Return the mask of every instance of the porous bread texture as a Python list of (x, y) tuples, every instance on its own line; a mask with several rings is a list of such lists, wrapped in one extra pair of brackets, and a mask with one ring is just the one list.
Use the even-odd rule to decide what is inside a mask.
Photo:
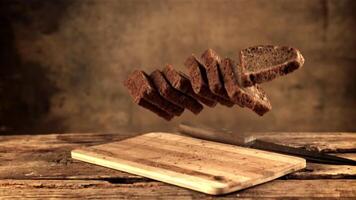
[(226, 91), (224, 87), (223, 80), (219, 67), (220, 63), (221, 60), (219, 56), (215, 51), (211, 49), (207, 49), (201, 56), (206, 72), (209, 86), (211, 92), (227, 100), (228, 101), (230, 101)]
[(257, 83), (261, 83), (272, 80), (276, 78), (290, 73), (303, 66), (305, 61), (300, 51), (294, 48), (285, 46), (260, 45), (258, 46), (250, 47), (240, 51), (241, 78), (241, 84), (246, 87)]
[(238, 75), (238, 70), (239, 66), (234, 63), (231, 59), (225, 57), (222, 61), (220, 66), (224, 80), (225, 87), (230, 98), (234, 102), (242, 107), (246, 107), (252, 110), (258, 114), (262, 116), (267, 112), (272, 109), (270, 102), (267, 97), (265, 93), (259, 85), (255, 85), (248, 87), (243, 87), (239, 84), (238, 79), (239, 73)]
[(182, 108), (186, 108), (195, 114), (198, 114), (203, 108), (203, 106), (198, 102), (194, 99), (180, 92), (171, 86), (169, 82), (166, 79), (162, 72), (158, 70), (154, 70), (150, 75), (150, 78), (162, 97), (174, 104)]
[(188, 76), (183, 73), (178, 71), (174, 69), (172, 65), (166, 65), (166, 66), (163, 70), (164, 75), (166, 78), (174, 88), (185, 94), (186, 94), (199, 101), (205, 105), (209, 107), (215, 107), (217, 103), (216, 101), (208, 99), (195, 93), (193, 90), (191, 83)]
[(165, 120), (170, 121), (174, 116), (172, 114), (168, 113), (165, 111), (156, 106), (142, 98), (138, 100), (137, 104), (146, 109), (151, 111), (152, 112), (156, 114), (160, 117), (164, 118)]
[(154, 86), (146, 73), (140, 70), (136, 70), (130, 74), (128, 78), (124, 81), (124, 85), (128, 88), (129, 92), (132, 97), (134, 101), (134, 102), (138, 104), (142, 98), (164, 111), (168, 113), (176, 116), (180, 116), (184, 110), (184, 109), (173, 104), (166, 100), (162, 97), (160, 95)]
[(217, 95), (216, 95), (210, 91), (208, 80), (205, 68), (201, 62), (193, 55), (189, 56), (191, 57), (188, 57), (184, 65), (188, 68), (191, 82), (193, 89), (195, 93), (206, 98), (210, 100), (218, 101), (219, 103), (228, 107), (233, 107), (234, 103), (227, 99), (225, 99)]

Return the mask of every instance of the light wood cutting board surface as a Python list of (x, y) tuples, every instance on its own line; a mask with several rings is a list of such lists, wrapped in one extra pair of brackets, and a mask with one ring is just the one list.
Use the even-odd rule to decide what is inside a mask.
[(305, 159), (275, 153), (258, 150), (202, 140), (194, 138), (167, 133), (153, 132), (116, 142), (74, 150), (71, 152), (72, 158), (98, 165), (131, 173), (202, 192), (214, 195), (228, 193), (269, 181), (294, 171), (304, 168), (306, 164)]

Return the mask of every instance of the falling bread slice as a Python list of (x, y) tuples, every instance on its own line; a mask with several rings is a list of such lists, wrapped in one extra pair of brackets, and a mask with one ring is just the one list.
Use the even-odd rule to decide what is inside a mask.
[(180, 107), (189, 109), (189, 110), (195, 114), (198, 114), (203, 108), (203, 106), (198, 102), (194, 99), (180, 92), (171, 86), (169, 82), (166, 79), (161, 71), (157, 70), (155, 70), (150, 74), (150, 78), (162, 97), (174, 104)]
[(208, 49), (203, 53), (201, 57), (202, 61), (203, 61), (207, 76), (209, 87), (212, 93), (221, 97), (229, 101), (229, 97), (226, 91), (223, 83), (223, 79), (220, 71), (219, 66), (221, 60), (217, 53), (213, 50), (212, 49)]
[(183, 73), (178, 71), (173, 68), (173, 66), (168, 64), (163, 70), (164, 75), (170, 84), (177, 90), (187, 95), (204, 104), (209, 107), (215, 107), (217, 103), (216, 101), (207, 99), (197, 94), (193, 91), (191, 83), (188, 76)]
[(129, 92), (133, 99), (135, 103), (139, 104), (141, 99), (143, 99), (159, 108), (164, 111), (172, 115), (179, 116), (181, 115), (184, 110), (184, 109), (171, 103), (160, 96), (160, 95), (152, 83), (149, 79), (147, 74), (144, 72), (140, 70), (136, 70), (130, 74), (127, 80), (125, 80), (124, 85), (128, 88)]
[(304, 59), (299, 50), (291, 47), (283, 46), (262, 45), (243, 49), (245, 50), (240, 51), (241, 77), (241, 82), (243, 86), (250, 86), (257, 83), (261, 83), (275, 79), (277, 77), (285, 75), (292, 72), (297, 69), (303, 66), (304, 62)]
[(203, 108), (202, 103), (213, 108), (217, 103), (230, 107), (236, 104), (242, 107), (246, 107), (252, 110), (261, 116), (270, 111), (272, 107), (265, 93), (258, 84), (275, 79), (277, 77), (285, 75), (303, 66), (304, 59), (300, 52), (295, 48), (283, 46), (262, 45), (244, 49), (240, 53), (240, 64), (235, 64), (232, 60), (227, 58), (222, 60), (212, 49), (206, 50), (201, 57), (202, 62), (192, 54), (184, 63), (189, 71), (189, 77), (181, 72), (174, 70), (171, 65), (167, 65), (162, 71), (156, 70), (149, 77), (145, 72), (138, 70), (134, 71), (124, 83), (125, 87), (127, 87), (135, 103), (155, 113), (159, 116), (167, 120), (171, 120), (174, 116), (180, 116), (185, 107), (197, 115)]
[(241, 87), (238, 81), (238, 76), (237, 67), (230, 58), (226, 58), (221, 61), (220, 67), (224, 81), (225, 87), (230, 98), (233, 102), (243, 107), (246, 107), (252, 110), (261, 116), (267, 112), (272, 109), (272, 107), (264, 91), (257, 85), (249, 87)]
[(147, 109), (161, 117), (168, 121), (170, 121), (174, 116), (172, 114), (168, 113), (165, 111), (154, 105), (142, 98), (139, 98), (137, 104), (141, 106), (142, 106), (142, 107)]
[(187, 58), (187, 59), (184, 64), (188, 68), (190, 77), (190, 79), (193, 89), (195, 93), (208, 99), (217, 101), (221, 104), (230, 107), (234, 105), (234, 103), (217, 95), (213, 94), (210, 90), (209, 86), (206, 72), (205, 68), (201, 62), (193, 55), (192, 55)]

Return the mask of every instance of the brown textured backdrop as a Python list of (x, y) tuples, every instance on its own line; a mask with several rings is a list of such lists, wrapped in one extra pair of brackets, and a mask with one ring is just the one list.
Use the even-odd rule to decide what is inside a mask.
[[(351, 0), (275, 0), (271, 1), (253, 0), (174, 0), (162, 1), (126, 0), (116, 1), (112, 0), (40, 1), (3, 0), (0, 4), (0, 42), (0, 133), (25, 132), (104, 131), (115, 132), (122, 129), (135, 131), (170, 130), (182, 120), (188, 120), (218, 127), (232, 128), (236, 130), (273, 131), (293, 130), (306, 131), (356, 131), (356, 111), (356, 19), (355, 15), (356, 3)], [(133, 104), (122, 84), (123, 79), (136, 67), (148, 72), (169, 62), (183, 71), (182, 64), (186, 57), (192, 53), (199, 54), (208, 47), (215, 49), (222, 55), (235, 58), (239, 49), (256, 44), (271, 44), (290, 45), (300, 49), (306, 59), (305, 67), (290, 75), (263, 85), (273, 103), (273, 110), (262, 118), (246, 109), (221, 107), (207, 108), (197, 117), (186, 111), (182, 117), (166, 122), (147, 111)]]

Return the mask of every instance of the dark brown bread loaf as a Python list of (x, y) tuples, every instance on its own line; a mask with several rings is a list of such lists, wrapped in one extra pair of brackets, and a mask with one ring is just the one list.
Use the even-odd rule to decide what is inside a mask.
[(169, 121), (174, 117), (173, 115), (168, 113), (165, 111), (154, 105), (142, 98), (141, 97), (138, 101), (138, 105), (142, 106), (142, 107), (147, 109), (151, 111), (161, 117), (167, 120), (168, 121)]
[(191, 55), (184, 63), (186, 67), (187, 67), (189, 71), (190, 79), (193, 89), (195, 93), (208, 99), (217, 101), (221, 104), (230, 107), (234, 105), (234, 103), (229, 100), (223, 98), (212, 93), (209, 88), (207, 76), (205, 69), (202, 63), (193, 55)]
[(139, 103), (141, 99), (143, 99), (168, 113), (176, 116), (180, 116), (184, 110), (184, 109), (173, 104), (161, 97), (158, 92), (155, 88), (145, 72), (139, 70), (135, 70), (134, 72), (130, 74), (127, 80), (125, 80), (124, 84), (128, 89), (135, 103)]
[(264, 91), (257, 85), (249, 87), (241, 87), (238, 81), (238, 73), (235, 65), (231, 59), (227, 58), (222, 60), (220, 67), (224, 81), (225, 87), (229, 96), (232, 101), (241, 106), (250, 108), (258, 114), (262, 116), (272, 108), (270, 103)]
[(191, 83), (188, 77), (184, 74), (175, 70), (172, 65), (168, 65), (164, 68), (163, 72), (166, 78), (174, 88), (185, 94), (186, 94), (206, 105), (210, 107), (214, 107), (217, 103), (216, 101), (210, 100), (200, 96), (193, 91)]
[(203, 106), (198, 102), (194, 99), (180, 92), (171, 86), (169, 82), (166, 79), (161, 71), (157, 70), (155, 70), (150, 74), (150, 78), (162, 97), (163, 96), (166, 100), (167, 100), (176, 105), (180, 107), (189, 109), (189, 110), (195, 114), (198, 114), (203, 108)]
[(217, 53), (211, 49), (208, 49), (203, 53), (201, 57), (204, 64), (205, 70), (206, 70), (209, 87), (212, 92), (213, 93), (229, 101), (229, 98), (224, 86), (223, 81), (223, 79), (220, 71), (219, 66), (221, 60)]
[(240, 52), (240, 65), (235, 64), (232, 60), (227, 58), (222, 60), (213, 50), (209, 49), (204, 52), (201, 57), (203, 63), (193, 55), (184, 62), (189, 71), (189, 77), (184, 74), (173, 69), (172, 65), (167, 65), (162, 71), (156, 70), (149, 77), (144, 71), (135, 70), (124, 83), (128, 89), (135, 103), (155, 113), (166, 120), (170, 120), (175, 116), (181, 115), (185, 107), (197, 115), (203, 108), (200, 102), (213, 108), (217, 102), (230, 107), (236, 104), (242, 107), (246, 107), (252, 110), (261, 116), (270, 111), (272, 107), (265, 93), (258, 84), (289, 73), (301, 67), (304, 63), (304, 59), (298, 50), (290, 47), (264, 45), (246, 48)]
[(291, 47), (281, 46), (263, 45), (252, 47), (244, 49), (240, 53), (241, 75), (241, 82), (243, 86), (250, 86), (257, 83), (261, 83), (275, 79), (277, 77), (285, 75), (292, 72), (297, 69), (301, 67), (304, 63), (304, 59), (300, 52), (296, 49)]

